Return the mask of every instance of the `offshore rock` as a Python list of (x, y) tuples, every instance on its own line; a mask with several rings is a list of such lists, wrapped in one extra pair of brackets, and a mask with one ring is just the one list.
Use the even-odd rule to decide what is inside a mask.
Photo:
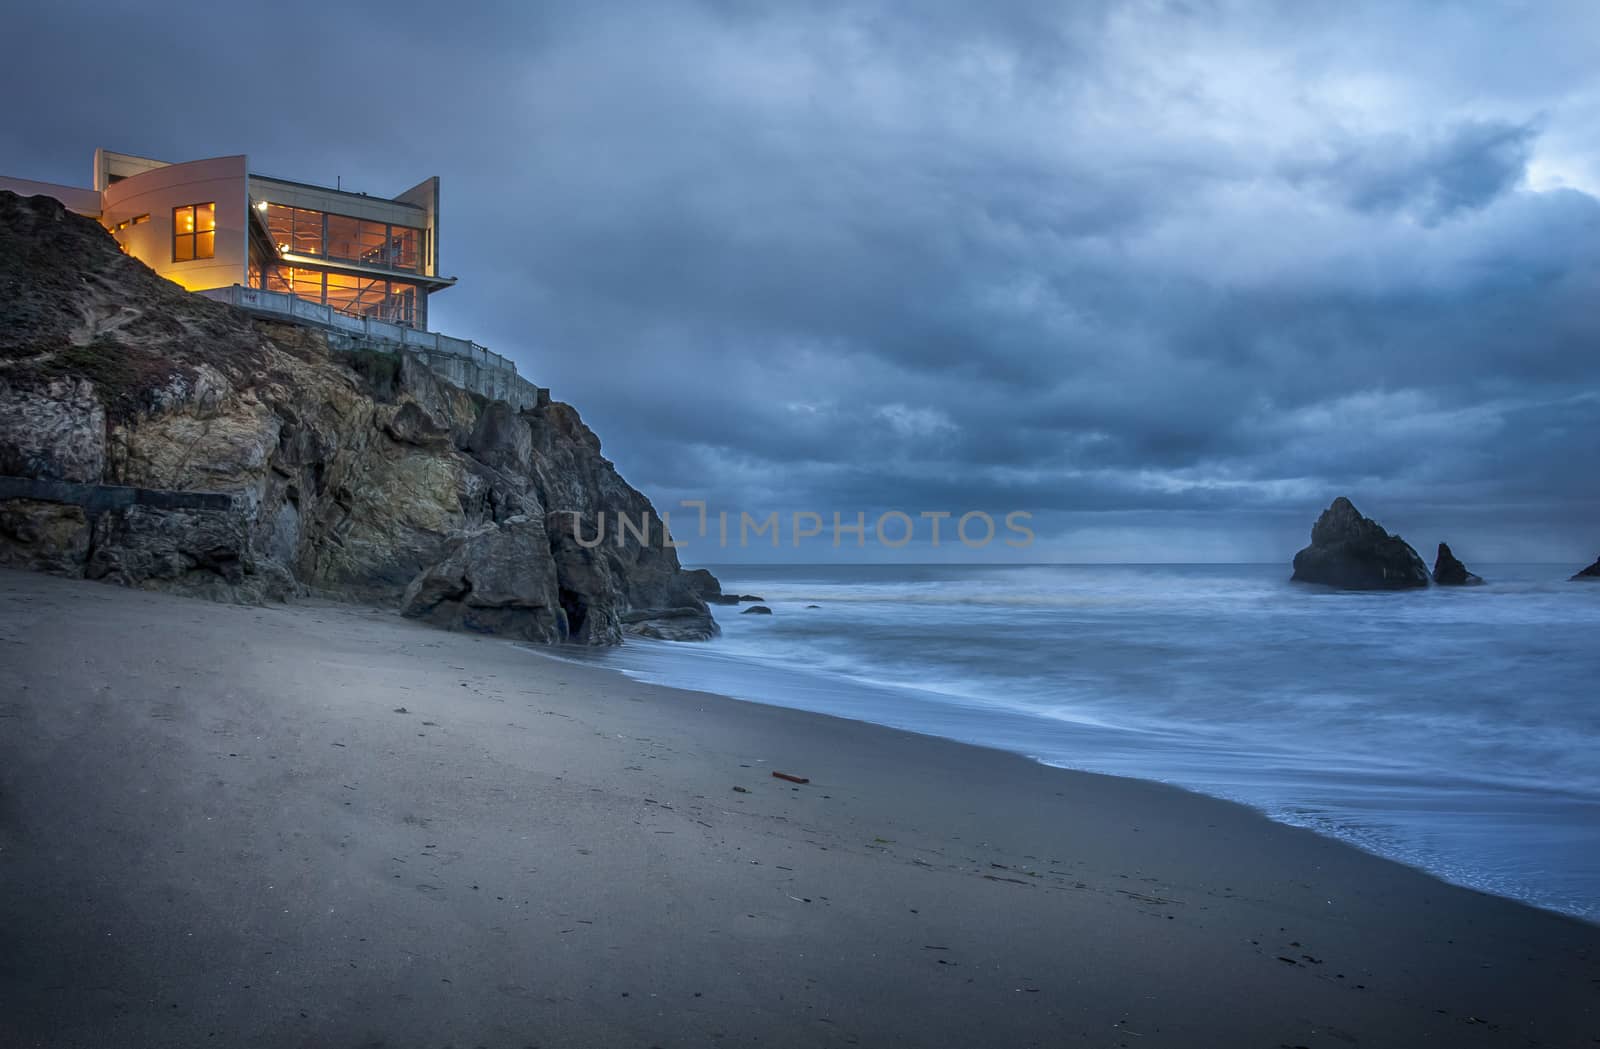
[(1595, 562), (1572, 576), (1569, 581), (1593, 581), (1600, 582), (1600, 557)]
[(1424, 588), (1429, 585), (1428, 571), (1420, 556), (1398, 536), (1391, 535), (1376, 522), (1362, 516), (1348, 499), (1341, 495), (1322, 513), (1313, 528), (1311, 545), (1298, 552), (1294, 559), (1293, 581), (1323, 584), (1344, 589), (1365, 590), (1384, 590)]
[(1476, 574), (1470, 572), (1462, 562), (1454, 556), (1448, 545), (1440, 542), (1432, 575), (1435, 584), (1446, 586), (1470, 586), (1483, 584), (1484, 580)]

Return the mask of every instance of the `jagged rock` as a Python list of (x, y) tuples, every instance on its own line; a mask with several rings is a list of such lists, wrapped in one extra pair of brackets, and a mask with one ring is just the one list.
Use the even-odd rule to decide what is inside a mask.
[(501, 400), (486, 406), (465, 448), (477, 460), (493, 468), (516, 475), (526, 475), (532, 464), (532, 432), (510, 405)]
[(719, 593), (711, 595), (702, 595), (704, 600), (709, 604), (729, 606), (747, 602), (759, 602), (765, 599), (756, 595)]
[(1484, 582), (1482, 578), (1467, 570), (1464, 564), (1454, 556), (1448, 545), (1442, 542), (1438, 546), (1437, 558), (1432, 573), (1435, 584), (1449, 586), (1463, 586), (1480, 585)]
[(547, 643), (569, 640), (569, 630), (561, 605), (555, 566), (549, 559), (529, 556), (530, 552), (544, 548), (546, 541), (542, 522), (526, 517), (515, 517), (501, 524), (486, 524), (454, 536), (447, 557), (421, 572), (408, 586), (401, 600), (401, 614), (446, 627), (514, 636), (531, 641)]
[[(368, 353), (308, 328), (268, 322), (180, 289), (122, 252), (99, 224), (66, 211), (53, 199), (0, 194), (0, 473), (89, 484), (229, 495), (236, 512), (156, 510), (143, 506), (103, 513), (65, 504), (0, 506), (0, 562), (242, 601), (298, 592), (405, 604), (409, 615), (444, 625), (547, 641), (611, 644), (622, 640), (622, 614), (634, 615), (633, 633), (710, 637), (716, 626), (697, 589), (706, 580), (683, 572), (649, 501), (619, 476), (573, 408), (544, 398), (526, 412), (477, 397), (441, 379), (418, 355)], [(598, 546), (570, 527), (574, 514), (590, 529), (626, 518), (640, 534), (614, 529)]]
[(54, 379), (34, 388), (19, 388), (0, 378), (0, 474), (80, 482), (98, 482), (106, 464), (105, 413), (95, 396), (93, 383), (82, 379)]
[(11, 499), (0, 502), (0, 565), (72, 576), (81, 575), (90, 546), (91, 526), (83, 510), (76, 506), (26, 499)]
[(631, 610), (622, 614), (623, 629), (627, 635), (674, 641), (703, 641), (715, 636), (719, 631), (714, 621), (710, 620), (701, 606), (683, 606), (678, 608)]
[(1341, 495), (1322, 513), (1313, 528), (1311, 545), (1298, 552), (1294, 559), (1293, 581), (1324, 584), (1345, 589), (1402, 589), (1429, 586), (1428, 569), (1418, 554), (1398, 536), (1391, 535), (1375, 522), (1362, 516), (1348, 499)]
[(395, 441), (424, 448), (442, 448), (451, 445), (451, 436), (449, 428), (440, 424), (432, 415), (424, 410), (416, 402), (408, 401), (398, 406), (383, 425), (384, 432)]
[(1594, 563), (1570, 577), (1570, 581), (1600, 581), (1600, 557)]
[(684, 570), (683, 574), (685, 581), (702, 599), (709, 600), (714, 597), (719, 597), (723, 594), (720, 582), (708, 569), (702, 568)]
[(251, 603), (287, 597), (293, 583), (281, 567), (259, 565), (250, 547), (243, 521), (237, 512), (194, 509), (164, 509), (136, 504), (119, 511), (103, 513), (95, 520), (93, 545), (83, 572), (85, 577), (131, 586), (173, 590), (225, 601)]
[(772, 610), (766, 605), (753, 605), (743, 610), (741, 614), (750, 615), (748, 614), (768, 615), (772, 615)]

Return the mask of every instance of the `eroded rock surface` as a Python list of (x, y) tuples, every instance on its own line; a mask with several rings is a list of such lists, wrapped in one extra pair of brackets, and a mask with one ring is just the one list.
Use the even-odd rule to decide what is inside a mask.
[[(717, 628), (701, 595), (710, 573), (683, 573), (650, 501), (623, 480), (572, 407), (545, 399), (524, 412), (471, 394), (440, 379), (413, 356), (337, 351), (315, 330), (268, 323), (177, 288), (122, 252), (98, 224), (68, 212), (52, 199), (0, 193), (0, 475), (40, 482), (76, 482), (59, 488), (125, 486), (161, 497), (118, 507), (65, 496), (0, 498), (0, 564), (249, 602), (306, 594), (391, 603), (427, 622), (545, 642), (616, 643), (627, 633), (681, 639), (710, 637)], [(182, 506), (185, 492), (226, 495), (220, 506)]]

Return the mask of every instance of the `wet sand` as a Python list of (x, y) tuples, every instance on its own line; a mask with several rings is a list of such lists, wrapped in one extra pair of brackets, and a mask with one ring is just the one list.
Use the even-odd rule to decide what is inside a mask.
[(1002, 753), (847, 721), (636, 683), (606, 670), (557, 662), (498, 640), (438, 632), (374, 610), (321, 606), (242, 608), (0, 571), (0, 1046), (604, 1047), (801, 1046), (1583, 1046), (1600, 1037), (1600, 928), (1460, 888), (1226, 803), (1150, 783), (1051, 769)]

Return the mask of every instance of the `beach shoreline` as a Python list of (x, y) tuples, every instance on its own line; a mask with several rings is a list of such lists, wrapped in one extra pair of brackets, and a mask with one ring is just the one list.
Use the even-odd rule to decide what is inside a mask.
[(1062, 769), (1015, 754), (842, 718), (641, 683), (613, 670), (529, 655), (504, 641), (428, 629), (381, 610), (321, 605), (235, 607), (9, 571), (0, 574), (0, 863), (0, 927), (11, 931), (0, 983), (0, 1040), (9, 1045), (693, 1046), (698, 1045), (1570, 1045), (1599, 1037), (1600, 927), (1466, 889), (1228, 802), (1155, 783)]

